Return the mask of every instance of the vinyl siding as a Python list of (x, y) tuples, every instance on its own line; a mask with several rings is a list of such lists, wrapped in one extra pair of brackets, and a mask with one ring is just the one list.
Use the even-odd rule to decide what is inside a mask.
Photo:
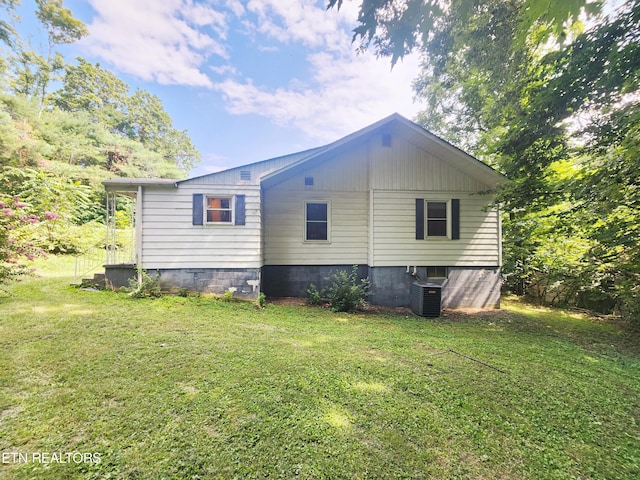
[[(147, 269), (191, 268), (260, 268), (262, 263), (260, 224), (260, 190), (258, 186), (225, 186), (184, 183), (176, 190), (143, 189), (143, 214), (142, 245), (143, 267)], [(192, 196), (195, 192), (207, 195), (246, 195), (246, 225), (192, 225)]]
[[(367, 264), (368, 220), (368, 192), (334, 192), (270, 190), (265, 193), (265, 243), (264, 248), (266, 265), (322, 265), (345, 264)], [(305, 201), (330, 201), (329, 226), (329, 242), (313, 242), (305, 241)]]
[[(374, 138), (370, 141), (371, 163), (371, 188), (377, 190), (451, 191), (476, 192), (489, 188), (468, 174), (457, 169), (452, 166), (453, 162), (444, 160), (423, 147), (415, 145), (407, 138), (398, 133), (392, 136), (392, 147), (383, 147), (378, 139)], [(455, 152), (450, 152), (450, 156), (459, 155)]]
[[(181, 184), (198, 185), (260, 185), (261, 177), (270, 173), (288, 166), (322, 149), (320, 148), (306, 151), (262, 161), (194, 178), (183, 181)], [(241, 172), (249, 172), (250, 178), (248, 181), (241, 178)]]
[[(498, 215), (496, 209), (483, 211), (490, 201), (488, 197), (469, 195), (465, 192), (436, 192), (390, 191), (374, 190), (373, 195), (373, 266), (421, 265), (436, 266), (498, 266), (500, 261), (499, 232)], [(453, 240), (446, 238), (430, 238), (423, 240), (415, 240), (415, 198), (423, 198), (427, 200), (441, 201), (460, 198), (460, 240)]]

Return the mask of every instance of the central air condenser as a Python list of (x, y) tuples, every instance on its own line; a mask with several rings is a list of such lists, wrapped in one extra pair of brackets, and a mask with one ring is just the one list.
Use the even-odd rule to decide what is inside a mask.
[(414, 282), (411, 286), (411, 306), (413, 313), (414, 313), (420, 316), (435, 318), (439, 317), (441, 313), (441, 295), (442, 289), (441, 285), (428, 283)]

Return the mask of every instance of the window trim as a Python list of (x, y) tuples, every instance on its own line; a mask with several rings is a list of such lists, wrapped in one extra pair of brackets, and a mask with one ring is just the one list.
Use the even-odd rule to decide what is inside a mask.
[[(449, 240), (454, 241), (461, 240), (460, 227), (461, 203), (459, 198), (450, 198), (446, 199), (440, 198), (415, 198), (415, 240), (442, 241)], [(446, 203), (446, 235), (441, 236), (428, 235), (428, 205), (430, 202), (441, 203)]]
[[(331, 201), (323, 199), (310, 199), (304, 201), (303, 208), (303, 216), (304, 220), (303, 227), (303, 243), (318, 244), (327, 244), (331, 243)], [(307, 239), (307, 226), (308, 222), (307, 217), (307, 204), (326, 204), (327, 208), (327, 238), (323, 240)]]
[[(223, 194), (205, 194), (203, 202), (203, 221), (204, 225), (226, 226), (227, 225), (231, 226), (235, 225), (235, 206), (236, 200), (235, 195)], [(231, 211), (231, 216), (230, 221), (208, 221), (208, 211)], [(208, 208), (208, 200), (213, 198), (224, 199), (229, 199), (229, 203), (230, 205), (229, 209), (212, 209)]]

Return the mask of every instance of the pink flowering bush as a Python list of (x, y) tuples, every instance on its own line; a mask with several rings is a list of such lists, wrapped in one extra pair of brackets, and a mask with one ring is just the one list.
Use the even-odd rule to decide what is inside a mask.
[[(13, 279), (17, 279), (31, 272), (25, 261), (29, 261), (44, 253), (31, 242), (23, 240), (20, 234), (21, 228), (27, 225), (34, 225), (43, 221), (40, 217), (32, 213), (27, 212), (28, 205), (17, 198), (0, 200), (0, 285)], [(56, 214), (48, 212), (52, 219)], [(45, 220), (50, 220), (45, 214)]]

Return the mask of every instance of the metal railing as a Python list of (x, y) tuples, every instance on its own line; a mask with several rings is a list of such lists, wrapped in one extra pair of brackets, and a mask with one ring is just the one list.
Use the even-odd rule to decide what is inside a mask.
[(106, 251), (104, 247), (104, 240), (93, 246), (75, 257), (74, 276), (74, 283), (79, 281), (85, 276), (93, 273), (104, 266), (106, 262)]
[(136, 255), (134, 229), (132, 228), (119, 232), (117, 242), (115, 232), (109, 242), (105, 247), (105, 240), (102, 240), (75, 257), (74, 276), (74, 283), (79, 281), (87, 275), (95, 273), (106, 265), (129, 264), (136, 264)]

